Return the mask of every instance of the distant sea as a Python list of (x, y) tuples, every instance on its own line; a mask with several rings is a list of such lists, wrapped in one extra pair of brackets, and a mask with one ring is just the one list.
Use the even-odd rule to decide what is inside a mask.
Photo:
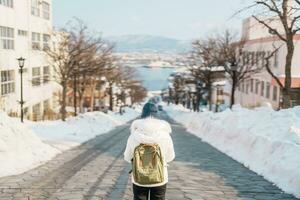
[(168, 81), (167, 79), (171, 73), (175, 71), (175, 69), (171, 68), (150, 68), (140, 67), (136, 67), (139, 77), (137, 78), (143, 82), (143, 86), (149, 91), (154, 91), (161, 90), (163, 89), (168, 88)]

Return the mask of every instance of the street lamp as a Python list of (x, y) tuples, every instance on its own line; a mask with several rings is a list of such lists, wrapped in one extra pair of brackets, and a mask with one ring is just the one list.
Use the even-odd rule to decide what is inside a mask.
[(230, 70), (232, 73), (231, 72), (232, 78), (232, 82), (231, 95), (230, 108), (232, 108), (232, 107), (235, 103), (235, 92), (237, 81), (237, 64), (234, 60), (233, 62), (231, 62), (230, 66)]
[(19, 68), (21, 83), (21, 94), (19, 104), (20, 102), (21, 110), (21, 121), (23, 124), (23, 119), (24, 115), (23, 108), (24, 103), (25, 103), (23, 99), (23, 71), (25, 60), (25, 59), (21, 57), (16, 60), (18, 60)]

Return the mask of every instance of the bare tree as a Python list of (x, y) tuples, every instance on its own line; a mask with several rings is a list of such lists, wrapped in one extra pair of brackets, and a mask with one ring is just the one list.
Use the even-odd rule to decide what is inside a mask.
[[(126, 103), (126, 95), (129, 95), (128, 98), (131, 94), (139, 95), (136, 93), (140, 91), (131, 91), (133, 89), (142, 89), (138, 87), (141, 87), (141, 82), (136, 80), (137, 76), (137, 72), (135, 68), (124, 66), (119, 68), (120, 70), (120, 79), (118, 83), (118, 86), (121, 91), (121, 92), (119, 95), (118, 100), (120, 100), (123, 104), (124, 106)], [(129, 94), (128, 93), (129, 89), (130, 90)]]
[(55, 80), (61, 85), (62, 89), (62, 97), (60, 101), (61, 108), (60, 109), (61, 119), (65, 121), (66, 115), (66, 106), (67, 92), (68, 82), (71, 78), (73, 69), (74, 69), (74, 58), (78, 55), (77, 51), (77, 47), (81, 44), (76, 44), (70, 45), (70, 41), (72, 40), (71, 35), (66, 32), (60, 31), (62, 32), (56, 32), (52, 33), (52, 37), (55, 42), (51, 48), (46, 48), (45, 51), (49, 59), (49, 62), (52, 64), (54, 73)]
[(89, 32), (87, 26), (80, 20), (77, 19), (71, 22), (68, 27), (57, 32), (53, 32), (52, 37), (54, 41), (52, 47), (44, 49), (53, 68), (55, 80), (62, 86), (62, 97), (60, 102), (61, 106), (60, 112), (62, 120), (65, 120), (66, 116), (67, 94), (69, 88), (73, 88), (74, 100), (74, 106), (76, 112), (77, 105), (76, 101), (78, 93), (81, 110), (82, 112), (82, 101), (86, 87), (90, 80), (90, 77), (100, 73), (100, 71), (104, 69), (106, 65), (104, 64), (106, 59), (111, 52), (112, 47), (104, 43), (100, 36), (96, 37)]
[(143, 87), (141, 82), (139, 81), (132, 81), (128, 86), (127, 85), (128, 89), (130, 89), (130, 93), (129, 93), (131, 100), (131, 105), (134, 105), (135, 103), (142, 102), (147, 96), (147, 90)]
[(173, 94), (174, 102), (176, 105), (179, 104), (182, 96), (184, 85), (185, 87), (185, 80), (182, 75), (183, 74), (177, 74), (174, 76), (173, 83), (173, 90), (174, 88)]
[(114, 108), (114, 93), (113, 89), (116, 84), (120, 83), (122, 75), (120, 67), (116, 65), (116, 58), (112, 58), (111, 63), (112, 68), (111, 70), (107, 72), (105, 76), (108, 82), (108, 86), (109, 104), (109, 108), (112, 112)]
[[(131, 104), (133, 104), (141, 101), (146, 97), (147, 93), (146, 89), (142, 86), (141, 82), (137, 80), (137, 74), (135, 69), (131, 67), (121, 66), (118, 65), (118, 59), (112, 56), (112, 60), (111, 64), (115, 67), (109, 71), (106, 75), (106, 78), (109, 84), (108, 91), (108, 92), (110, 99), (109, 101), (110, 107), (109, 109), (112, 110), (114, 109), (114, 104), (115, 100), (119, 100), (125, 105), (126, 103), (126, 97), (130, 97), (131, 99)], [(116, 91), (113, 91), (113, 88), (117, 88), (120, 90), (120, 94), (116, 94)], [(117, 97), (117, 99), (114, 99), (114, 97)]]
[[(68, 84), (69, 88), (73, 90), (73, 100), (75, 115), (77, 114), (77, 107), (79, 104), (80, 112), (83, 112), (84, 99), (87, 88), (91, 88), (91, 102), (90, 104), (94, 105), (94, 95), (95, 83), (96, 83), (95, 79), (99, 80), (98, 76), (103, 76), (104, 72), (108, 68), (106, 64), (108, 58), (112, 53), (113, 46), (110, 45), (103, 41), (100, 35), (96, 33), (91, 33), (87, 26), (80, 20), (76, 19), (75, 23), (70, 23), (70, 28), (68, 29), (68, 33), (71, 39), (69, 42), (69, 48), (76, 47), (76, 55), (71, 55), (73, 60), (73, 68), (71, 74), (72, 80), (70, 79)], [(76, 102), (78, 97), (79, 103)]]
[[(131, 100), (131, 105), (143, 101), (147, 95), (147, 89), (142, 86), (142, 82), (136, 79), (138, 77), (136, 69), (131, 67), (126, 67), (126, 66), (121, 68), (121, 72), (122, 78), (121, 84), (120, 84), (123, 90), (123, 91), (128, 90), (129, 92), (129, 94), (128, 94)], [(123, 103), (125, 104), (124, 100), (123, 98)]]
[(80, 60), (77, 64), (78, 69), (79, 73), (77, 73), (79, 79), (78, 80), (78, 85), (79, 103), (80, 111), (82, 114), (83, 110), (83, 103), (84, 103), (83, 99), (85, 95), (85, 93), (88, 87), (93, 87), (95, 76), (96, 75), (100, 73), (104, 70), (105, 65), (103, 65), (105, 61), (102, 60), (103, 58), (99, 51), (103, 46), (102, 40), (101, 39), (98, 39), (94, 40), (90, 40), (86, 41), (86, 43), (84, 47), (83, 45), (84, 51), (81, 52)]
[(218, 67), (217, 56), (218, 52), (217, 51), (217, 40), (214, 38), (210, 38), (202, 40), (197, 40), (193, 42), (193, 49), (192, 51), (190, 61), (191, 59), (191, 65), (189, 68), (190, 73), (191, 71), (191, 75), (195, 78), (196, 82), (199, 81), (205, 83), (205, 87), (208, 93), (209, 110), (213, 109), (212, 108), (212, 84), (216, 76)]
[[(292, 81), (291, 74), (292, 61), (294, 56), (295, 46), (294, 36), (300, 31), (300, 28), (298, 23), (300, 19), (300, 0), (256, 0), (254, 8), (260, 8), (261, 10), (260, 16), (254, 14), (253, 16), (258, 22), (268, 28), (270, 32), (282, 41), (283, 41), (286, 47), (287, 51), (285, 62), (285, 77), (284, 84), (279, 84), (278, 79), (274, 78), (282, 89), (283, 101), (283, 108), (287, 108), (290, 107), (291, 89), (291, 85)], [(282, 27), (276, 27), (276, 23), (271, 23), (277, 20)], [(274, 77), (274, 74), (270, 74)]]
[(104, 84), (105, 82), (102, 80), (105, 75), (106, 74), (112, 70), (113, 66), (111, 66), (110, 61), (112, 56), (113, 50), (113, 46), (111, 45), (104, 45), (104, 47), (97, 53), (94, 65), (95, 66), (90, 78), (90, 89), (91, 97), (90, 106), (90, 110), (93, 111), (94, 107), (96, 86), (98, 85), (99, 86)]
[(218, 54), (217, 59), (219, 65), (223, 66), (230, 80), (231, 86), (230, 109), (235, 103), (235, 93), (237, 88), (241, 83), (250, 78), (254, 75), (262, 71), (265, 67), (262, 61), (263, 59), (270, 60), (269, 56), (266, 57), (265, 52), (248, 52), (244, 50), (245, 41), (236, 42), (234, 34), (227, 30), (226, 30), (223, 35), (219, 35), (217, 39), (218, 43), (218, 49), (217, 47)]

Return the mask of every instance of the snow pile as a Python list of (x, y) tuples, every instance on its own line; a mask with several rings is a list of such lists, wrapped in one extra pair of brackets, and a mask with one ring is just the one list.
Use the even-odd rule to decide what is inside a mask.
[(105, 133), (115, 128), (116, 126), (121, 125), (139, 116), (140, 112), (137, 110), (125, 108), (125, 113), (121, 115), (111, 112), (107, 114), (100, 112), (95, 112), (87, 113), (74, 117), (69, 118), (64, 122), (59, 120), (57, 121), (33, 122), (26, 121), (25, 124), (20, 123), (20, 120), (16, 118), (11, 118), (1, 111), (0, 113), (0, 177), (5, 176), (19, 174), (46, 162), (62, 151), (80, 144), (96, 136), (97, 135)]
[(123, 112), (124, 112), (121, 116), (119, 113), (109, 112), (108, 115), (112, 117), (116, 120), (117, 120), (122, 123), (125, 123), (132, 120), (136, 118), (141, 114), (141, 110), (139, 106), (135, 106), (137, 107), (133, 109), (132, 108), (128, 108), (128, 107), (123, 108)]
[(171, 105), (170, 107), (166, 107), (167, 111), (172, 118), (186, 126), (188, 130), (202, 139), (233, 158), (242, 163), (247, 167), (256, 172), (275, 184), (286, 192), (294, 195), (300, 198), (300, 107), (279, 111), (275, 111), (269, 108), (265, 107), (258, 108), (254, 110), (245, 109), (237, 106), (230, 110), (215, 114), (211, 112), (193, 113), (180, 106)]
[(35, 132), (44, 140), (48, 143), (60, 149), (61, 150), (65, 150), (72, 147), (80, 144), (88, 140), (93, 138), (97, 135), (105, 133), (113, 129), (117, 126), (124, 124), (129, 121), (139, 116), (141, 114), (137, 111), (129, 108), (125, 108), (125, 112), (122, 116), (118, 113), (109, 112), (108, 114), (101, 112), (91, 112), (80, 115), (76, 117), (70, 117), (64, 122), (60, 120), (56, 121), (32, 122), (27, 125)]
[(33, 168), (39, 165), (44, 163), (55, 156), (56, 154), (60, 153), (60, 151), (44, 143), (29, 129), (25, 125), (21, 123), (19, 119), (13, 118), (8, 117), (4, 112), (0, 112), (0, 173), (0, 177), (9, 175), (18, 174)]

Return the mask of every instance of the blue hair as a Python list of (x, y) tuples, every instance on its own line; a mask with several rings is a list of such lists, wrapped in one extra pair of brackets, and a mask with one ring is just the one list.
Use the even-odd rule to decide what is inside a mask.
[(145, 104), (143, 108), (141, 118), (154, 117), (155, 117), (158, 110), (157, 109), (156, 105), (152, 103), (149, 103), (149, 102)]

